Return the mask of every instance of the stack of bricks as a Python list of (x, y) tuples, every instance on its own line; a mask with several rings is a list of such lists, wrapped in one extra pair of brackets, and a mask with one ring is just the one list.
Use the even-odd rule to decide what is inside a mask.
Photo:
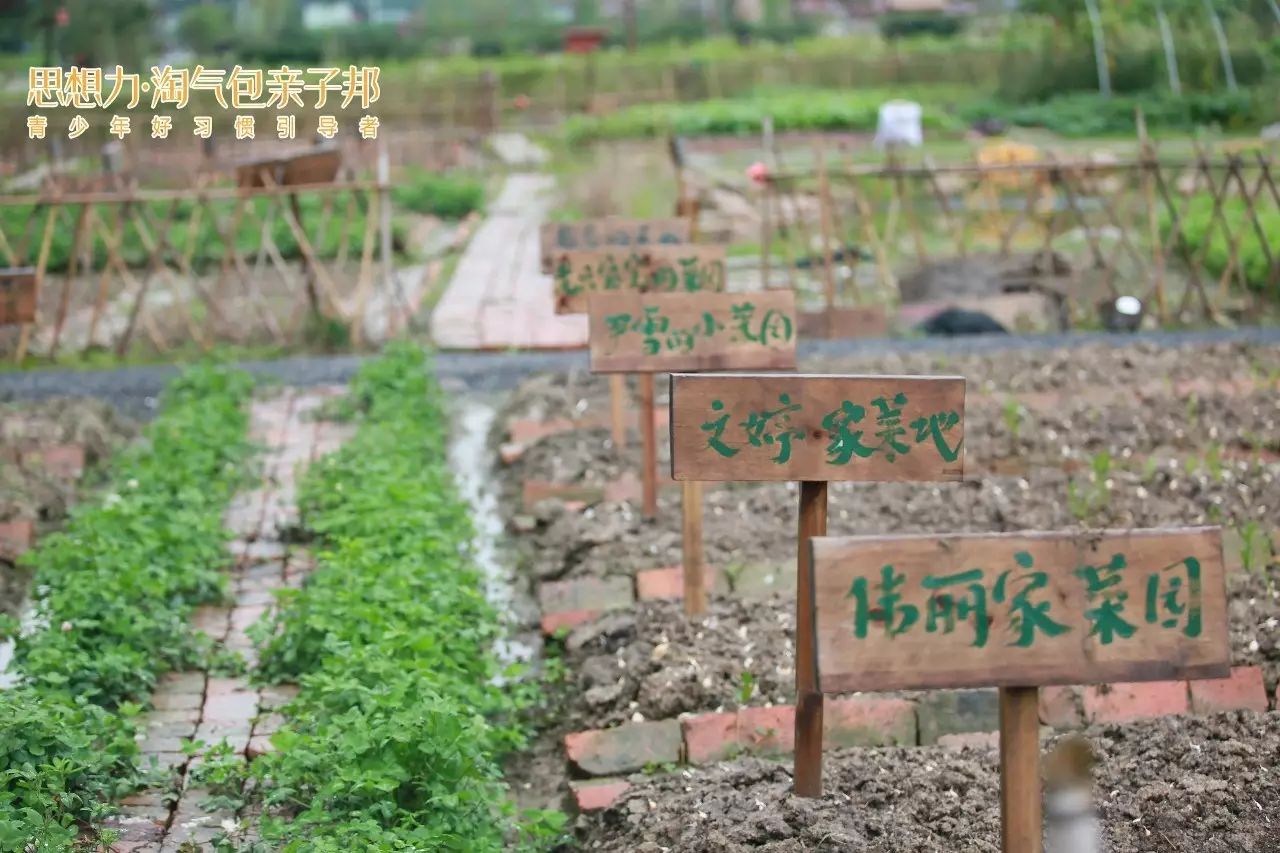
[[(794, 706), (788, 704), (719, 712), (685, 715), (678, 719), (626, 723), (612, 728), (571, 733), (564, 738), (564, 749), (575, 779), (570, 784), (579, 811), (607, 808), (631, 786), (625, 776), (657, 766), (712, 763), (740, 755), (787, 756), (794, 750)], [(906, 697), (863, 695), (826, 700), (824, 712), (824, 744), (827, 748), (934, 745), (947, 748), (997, 748), (999, 720), (997, 691), (993, 689), (931, 691)], [(1123, 723), (1169, 715), (1268, 710), (1268, 700), (1260, 667), (1235, 667), (1227, 679), (1132, 683), (1083, 687), (1049, 687), (1041, 690), (1040, 716), (1042, 724), (1059, 730), (1099, 723)]]
[[(248, 675), (223, 677), (199, 671), (163, 675), (152, 697), (152, 710), (142, 720), (144, 766), (151, 763), (170, 772), (170, 787), (141, 791), (123, 800), (122, 813), (110, 821), (110, 827), (123, 834), (114, 850), (176, 853), (184, 844), (206, 846), (223, 832), (244, 841), (252, 840), (245, 827), (247, 815), (205, 809), (201, 803), (210, 797), (193, 774), (202, 761), (183, 752), (184, 741), (201, 741), (204, 749), (225, 742), (235, 754), (251, 759), (271, 749), (270, 737), (284, 722), (277, 710), (297, 693), (288, 685), (260, 688), (253, 686)], [(258, 488), (234, 496), (223, 522), (234, 538), (230, 546), (232, 564), (228, 573), (230, 604), (203, 606), (195, 612), (193, 626), (226, 650), (240, 655), (250, 670), (257, 664), (257, 651), (247, 632), (273, 608), (277, 589), (300, 586), (313, 566), (307, 551), (289, 543), (291, 529), (299, 526), (295, 484), (308, 463), (338, 448), (351, 432), (349, 427), (308, 417), (327, 399), (341, 392), (340, 387), (304, 391), (288, 390), (274, 398), (254, 402), (251, 413), (250, 438), (265, 450), (261, 457), (263, 479)]]

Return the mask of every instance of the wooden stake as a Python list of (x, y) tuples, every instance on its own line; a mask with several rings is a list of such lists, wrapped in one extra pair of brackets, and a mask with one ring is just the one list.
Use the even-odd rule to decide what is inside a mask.
[(626, 398), (627, 394), (625, 374), (610, 374), (609, 380), (611, 411), (611, 422), (612, 440), (615, 447), (622, 450), (627, 446), (628, 432), (626, 418)]
[(1042, 853), (1042, 808), (1039, 751), (1038, 687), (1009, 687), (999, 689), (1002, 844), (1002, 853)]
[(702, 527), (703, 515), (702, 484), (698, 481), (683, 481), (682, 487), (683, 535), (683, 585), (685, 614), (691, 616), (705, 613), (707, 602), (704, 563)]
[(823, 695), (818, 691), (816, 648), (816, 638), (813, 634), (814, 622), (814, 596), (810, 574), (811, 551), (808, 540), (812, 537), (825, 535), (827, 531), (828, 482), (804, 481), (800, 485), (797, 557), (796, 688), (794, 794), (805, 797), (821, 797), (822, 791)]
[(650, 519), (657, 516), (656, 449), (654, 387), (654, 377), (652, 373), (640, 373), (638, 377), (641, 402), (640, 413), (641, 420), (642, 456), (643, 514)]

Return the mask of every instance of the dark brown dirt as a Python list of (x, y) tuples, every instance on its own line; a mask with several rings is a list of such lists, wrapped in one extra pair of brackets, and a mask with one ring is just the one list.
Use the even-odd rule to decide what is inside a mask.
[[(1076, 348), (952, 356), (926, 353), (875, 354), (803, 360), (801, 372), (964, 375), (969, 381), (970, 393), (1013, 394), (1080, 388), (1118, 388), (1130, 392), (1194, 380), (1210, 383), (1247, 376), (1274, 383), (1280, 376), (1280, 348), (1256, 344), (1223, 344), (1177, 347), (1140, 343), (1125, 347), (1099, 345)], [(524, 382), (508, 399), (495, 422), (495, 440), (500, 440), (508, 418), (581, 418), (591, 414), (608, 416), (608, 378), (578, 372), (542, 375)], [(665, 390), (662, 380), (656, 384), (659, 397)]]
[[(90, 470), (108, 457), (113, 450), (136, 435), (137, 426), (121, 416), (110, 405), (94, 400), (63, 398), (34, 403), (0, 403), (0, 522), (12, 519), (29, 519), (35, 522), (37, 536), (60, 527), (83, 482), (71, 483), (53, 476), (42, 465), (25, 462), (24, 457), (33, 452), (56, 445), (79, 444), (85, 448), (86, 470)], [(28, 573), (0, 558), (0, 612), (15, 614), (25, 596), (29, 580)]]
[[(718, 853), (826, 851), (999, 851), (998, 759), (994, 749), (954, 751), (925, 748), (840, 750), (825, 755), (826, 795), (812, 800), (793, 797), (788, 766), (752, 758), (658, 777), (633, 777), (634, 787), (602, 814), (578, 818), (581, 848), (602, 853)], [(1280, 715), (1239, 712), (1199, 718), (1173, 717), (1122, 726), (1096, 726), (1085, 733), (1100, 755), (1095, 791), (1109, 852), (1120, 853), (1262, 853), (1280, 846)]]
[(645, 602), (630, 611), (610, 614), (571, 632), (565, 640), (565, 660), (571, 679), (567, 702), (574, 729), (597, 728), (630, 720), (674, 718), (682, 713), (733, 709), (745, 704), (785, 703), (792, 699), (794, 683), (794, 604), (791, 599), (775, 596), (761, 601), (715, 600), (704, 617), (687, 618), (678, 602)]

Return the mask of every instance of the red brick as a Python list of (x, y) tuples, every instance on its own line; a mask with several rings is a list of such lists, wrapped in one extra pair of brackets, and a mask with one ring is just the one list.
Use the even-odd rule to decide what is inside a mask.
[(913, 745), (917, 744), (917, 721), (914, 703), (903, 699), (872, 697), (852, 697), (829, 700), (824, 703), (824, 743), (825, 747), (848, 746), (870, 746)]
[(585, 501), (575, 500), (565, 501), (563, 505), (565, 511), (569, 513), (581, 513), (586, 510), (588, 505)]
[(641, 500), (643, 495), (643, 484), (638, 475), (628, 470), (622, 474), (615, 480), (604, 486), (603, 499), (608, 502), (637, 502)]
[(587, 621), (605, 611), (629, 608), (634, 602), (633, 581), (625, 576), (609, 577), (588, 577), (543, 584), (539, 590), (539, 602), (543, 614), (542, 625), (544, 633), (552, 633), (559, 628), (572, 627)]
[(589, 622), (602, 615), (604, 611), (596, 609), (585, 609), (583, 610), (565, 611), (543, 615), (541, 619), (541, 628), (544, 635), (550, 636), (563, 629), (570, 629)]
[(939, 736), (937, 745), (947, 749), (958, 750), (966, 748), (983, 749), (999, 749), (999, 732), (972, 732), (947, 734)]
[(250, 689), (246, 683), (238, 679), (210, 678), (202, 715), (202, 724), (228, 725), (251, 721), (258, 712), (258, 693)]
[(1041, 723), (1059, 729), (1071, 729), (1083, 727), (1084, 722), (1081, 688), (1074, 686), (1046, 686), (1039, 691), (1039, 715)]
[(34, 540), (35, 530), (33, 521), (29, 519), (13, 519), (0, 523), (0, 557), (13, 562), (30, 548)]
[(564, 741), (565, 749), (569, 759), (580, 771), (597, 776), (613, 775), (641, 770), (650, 765), (679, 763), (681, 751), (681, 725), (676, 719), (652, 722), (629, 723), (608, 729), (579, 732), (566, 735)]
[(1087, 687), (1084, 692), (1084, 707), (1086, 720), (1091, 723), (1104, 722), (1119, 723), (1189, 712), (1188, 690), (1186, 681), (1157, 682), (1120, 683), (1102, 687), (1096, 686)]
[(577, 484), (564, 484), (538, 480), (528, 480), (523, 483), (522, 492), (522, 504), (526, 509), (531, 508), (543, 500), (556, 499), (563, 501), (583, 501), (589, 504), (598, 503), (604, 495), (601, 489)]
[(789, 704), (780, 706), (745, 708), (738, 711), (738, 740), (741, 747), (748, 752), (755, 754), (785, 754), (794, 751), (795, 708)]
[(973, 689), (969, 690), (935, 690), (922, 694), (916, 701), (919, 744), (933, 744), (940, 737), (947, 734), (996, 730), (999, 726), (998, 695), (995, 689)]
[(246, 748), (246, 756), (251, 759), (265, 754), (274, 751), (275, 747), (271, 742), (270, 735), (255, 735), (249, 738)]
[(603, 780), (570, 781), (570, 786), (579, 812), (597, 811), (605, 809), (610, 806), (631, 787), (630, 783), (622, 779), (607, 779)]
[(733, 712), (716, 712), (687, 717), (681, 720), (686, 760), (694, 764), (711, 763), (731, 756), (738, 748), (737, 725), (737, 714)]
[(48, 446), (28, 454), (29, 461), (41, 466), (50, 474), (59, 479), (73, 481), (79, 479), (85, 467), (85, 451), (82, 445), (69, 444)]
[[(678, 566), (638, 571), (636, 578), (637, 596), (639, 600), (670, 599), (682, 599), (684, 594), (683, 581), (683, 568)], [(714, 567), (704, 566), (704, 583), (708, 590), (713, 588), (718, 577)]]
[(152, 707), (158, 711), (171, 711), (201, 708), (204, 699), (203, 695), (199, 693), (158, 692), (152, 696)]
[(1197, 714), (1206, 714), (1232, 710), (1249, 710), (1265, 712), (1269, 709), (1262, 671), (1259, 667), (1233, 667), (1229, 677), (1220, 679), (1198, 680), (1189, 681), (1191, 709)]
[(563, 418), (557, 418), (544, 421), (525, 419), (511, 421), (508, 428), (508, 437), (511, 442), (526, 445), (544, 437), (574, 430), (578, 425), (574, 421)]

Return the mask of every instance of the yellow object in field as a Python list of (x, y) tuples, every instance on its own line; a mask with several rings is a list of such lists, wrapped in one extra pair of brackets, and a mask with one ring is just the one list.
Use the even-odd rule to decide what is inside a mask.
[[(1009, 166), (1039, 162), (1042, 157), (1040, 150), (1032, 145), (1009, 141), (1002, 141), (985, 146), (977, 152), (977, 161), (980, 166)], [(989, 183), (998, 188), (1025, 188), (1029, 182), (1037, 182), (1038, 173), (1032, 170), (1014, 169), (1003, 171), (997, 169), (983, 174), (984, 183)]]
[(1046, 202), (1051, 210), (1053, 195), (1046, 170), (1031, 168), (999, 168), (1043, 162), (1043, 154), (1033, 145), (1005, 140), (989, 144), (978, 150), (976, 160), (979, 169), (974, 189), (967, 202), (970, 211), (980, 212), (978, 232), (988, 238), (999, 237), (1004, 246), (1029, 240), (1035, 244), (1043, 233), (1034, 225), (1034, 216)]

